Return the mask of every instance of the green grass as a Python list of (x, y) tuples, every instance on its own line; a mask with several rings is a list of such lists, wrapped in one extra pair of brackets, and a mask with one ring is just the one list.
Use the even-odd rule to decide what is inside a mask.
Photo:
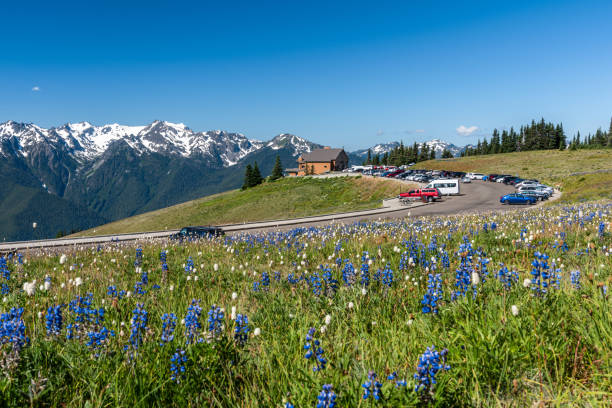
[(176, 229), (189, 225), (198, 225), (239, 223), (253, 221), (284, 219), (381, 207), (382, 199), (397, 196), (401, 189), (405, 190), (409, 187), (394, 180), (347, 177), (324, 178), (300, 177), (282, 179), (275, 182), (268, 182), (251, 189), (237, 190), (206, 197), (110, 223), (76, 234), (78, 236)]
[[(580, 204), (569, 209), (558, 206), (510, 213), (370, 223), (350, 226), (336, 225), (295, 233), (224, 238), (190, 243), (142, 242), (142, 269), (148, 272), (147, 293), (118, 299), (107, 294), (109, 284), (130, 292), (142, 277), (134, 269), (135, 244), (108, 244), (100, 248), (73, 249), (62, 266), (59, 254), (26, 254), (27, 264), (8, 263), (11, 274), (4, 297), (0, 312), (22, 306), (29, 343), (22, 348), (17, 366), (0, 375), (0, 406), (131, 407), (201, 406), (224, 407), (280, 407), (284, 398), (298, 407), (314, 406), (322, 384), (333, 384), (340, 407), (401, 407), (427, 404), (414, 390), (414, 374), (419, 356), (431, 345), (448, 349), (449, 371), (440, 371), (432, 397), (436, 406), (608, 406), (612, 397), (611, 350), (612, 326), (610, 295), (604, 295), (603, 287), (612, 285), (612, 204)], [(86, 345), (87, 339), (66, 340), (65, 327), (60, 336), (46, 336), (44, 314), (49, 306), (69, 303), (75, 296), (93, 293), (93, 308), (105, 308), (104, 326), (116, 333), (96, 353)], [(202, 336), (206, 338), (208, 308), (213, 304), (226, 309), (225, 325), (217, 339), (188, 345), (183, 320), (192, 299), (200, 299)], [(560, 287), (541, 297), (521, 284), (530, 274), (535, 250), (546, 253), (561, 275)], [(478, 251), (467, 266), (483, 273), (479, 258), (488, 258), (488, 278), (465, 297), (451, 298), (466, 239)], [(426, 291), (431, 258), (435, 258), (443, 289), (438, 315), (421, 313), (421, 301)], [(133, 358), (123, 348), (129, 344), (131, 313), (140, 302), (149, 315), (143, 343)], [(306, 332), (314, 326), (328, 363), (324, 371), (312, 372), (313, 363), (304, 358)], [(251, 331), (244, 348), (233, 343), (234, 322), (228, 317), (232, 308), (249, 316)], [(313, 293), (312, 278), (322, 274), (318, 265), (328, 265), (332, 277), (339, 281), (338, 290), (318, 295)], [(362, 399), (362, 385), (371, 369), (382, 382), (383, 399), (377, 404)], [(170, 380), (170, 358), (177, 348), (184, 349), (188, 360), (180, 385)], [(164, 312), (177, 314), (176, 338), (169, 344), (159, 346)], [(507, 290), (495, 277), (501, 262), (518, 274), (518, 280)], [(46, 274), (51, 277), (51, 289), (28, 296), (21, 288), (25, 282), (42, 283)], [(370, 254), (370, 285), (362, 295), (360, 271), (364, 250)], [(411, 254), (402, 255), (405, 240), (413, 239), (416, 249), (415, 265), (401, 266)], [(342, 281), (342, 271), (350, 262), (357, 271), (357, 283), (351, 287)], [(375, 272), (388, 266), (394, 273), (390, 288), (375, 280)], [(270, 286), (254, 292), (253, 282), (262, 282), (262, 272), (270, 273)], [(398, 389), (386, 376), (394, 371), (409, 385)], [(581, 288), (575, 288), (570, 282), (570, 271), (581, 270)], [(159, 259), (160, 250), (167, 250), (168, 275), (164, 277)], [(74, 323), (73, 313), (63, 308), (64, 325)], [(196, 268), (187, 274), (183, 268), (189, 256)], [(485, 232), (482, 224), (496, 222), (497, 230)], [(450, 267), (443, 267), (443, 248), (448, 252)], [(305, 278), (298, 283), (289, 283), (289, 276)], [(11, 346), (0, 345), (0, 359)], [(599, 223), (604, 223), (605, 236), (599, 237)], [(517, 317), (510, 313), (514, 304), (520, 309)], [(332, 319), (322, 334), (326, 314)], [(561, 236), (569, 250), (560, 250)], [(84, 279), (80, 287), (74, 283), (77, 277)], [(261, 330), (261, 336), (253, 336), (255, 327)]]
[(428, 161), (418, 163), (414, 168), (441, 169), (456, 171), (492, 173), (518, 175), (525, 178), (535, 178), (545, 183), (558, 187), (563, 191), (562, 202), (574, 202), (584, 200), (594, 200), (604, 198), (612, 199), (612, 148), (603, 150), (593, 150), (559, 151), (555, 150), (522, 152)]

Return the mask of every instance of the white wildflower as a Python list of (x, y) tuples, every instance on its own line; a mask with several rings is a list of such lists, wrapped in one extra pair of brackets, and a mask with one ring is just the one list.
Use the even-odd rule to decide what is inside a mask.
[(328, 313), (328, 315), (326, 315), (324, 320), (325, 324), (325, 325), (329, 325), (331, 322), (331, 317)]
[(480, 282), (480, 277), (478, 273), (479, 272), (472, 272), (471, 276), (472, 284), (474, 285), (478, 285)]
[(523, 282), (523, 286), (526, 288), (529, 288), (531, 285), (531, 280), (529, 278), (525, 278)]
[(519, 310), (518, 306), (514, 305), (512, 305), (511, 308), (511, 312), (513, 316), (518, 316), (519, 312)]
[(261, 329), (259, 328), (255, 328), (253, 334), (256, 337), (260, 335), (261, 333)]
[(232, 301), (233, 300), (237, 299), (238, 295), (236, 292), (233, 292), (231, 296)]

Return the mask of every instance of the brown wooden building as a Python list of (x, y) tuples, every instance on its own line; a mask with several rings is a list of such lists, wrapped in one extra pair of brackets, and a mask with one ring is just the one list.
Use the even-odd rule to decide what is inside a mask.
[(320, 149), (316, 149), (309, 153), (303, 155), (298, 158), (298, 164), (297, 175), (301, 176), (309, 174), (321, 174), (333, 171), (341, 171), (347, 168), (349, 159), (344, 149), (334, 149), (327, 147)]

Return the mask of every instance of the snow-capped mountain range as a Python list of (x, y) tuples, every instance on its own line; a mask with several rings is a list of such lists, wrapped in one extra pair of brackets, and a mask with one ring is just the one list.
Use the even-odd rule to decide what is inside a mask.
[(109, 124), (101, 126), (95, 126), (87, 122), (73, 123), (46, 129), (33, 124), (27, 124), (8, 121), (0, 125), (0, 140), (14, 140), (17, 152), (26, 157), (34, 146), (45, 144), (65, 149), (80, 163), (86, 163), (101, 157), (111, 144), (120, 141), (124, 142), (139, 155), (146, 153), (158, 153), (173, 156), (208, 158), (211, 163), (220, 159), (222, 166), (232, 166), (248, 155), (266, 146), (275, 149), (288, 146), (293, 147), (295, 156), (311, 151), (316, 145), (300, 137), (289, 134), (278, 135), (267, 143), (249, 139), (240, 133), (232, 133), (219, 130), (200, 132), (195, 132), (181, 123), (177, 124), (164, 121), (156, 121), (146, 126), (127, 126), (116, 124)]

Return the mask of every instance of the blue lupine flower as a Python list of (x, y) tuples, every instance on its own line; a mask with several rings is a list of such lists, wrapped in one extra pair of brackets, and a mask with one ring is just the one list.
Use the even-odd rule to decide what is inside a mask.
[(370, 282), (369, 267), (367, 257), (368, 259), (368, 253), (364, 251), (362, 258), (362, 264), (360, 269), (361, 273), (361, 284), (364, 288), (368, 287)]
[(143, 283), (139, 281), (140, 282), (136, 282), (134, 286), (134, 294), (137, 295), (144, 295), (148, 292), (143, 288)]
[(421, 303), (423, 305), (422, 312), (426, 314), (431, 313), (438, 314), (438, 303), (442, 296), (442, 282), (440, 274), (434, 274), (430, 273), (428, 276), (428, 289)]
[(199, 305), (199, 300), (193, 299), (189, 307), (188, 306), (187, 314), (185, 318), (185, 326), (186, 344), (192, 344), (203, 341), (200, 337), (201, 322), (199, 321), (202, 309)]
[(142, 256), (143, 258), (142, 248), (137, 248), (136, 250), (136, 254), (134, 264), (135, 267), (140, 267), (142, 263)]
[(249, 323), (247, 315), (239, 314), (236, 317), (236, 325), (234, 331), (234, 338), (236, 343), (241, 346), (245, 345), (248, 339), (249, 327)]
[(598, 229), (598, 233), (599, 237), (603, 237), (605, 233), (605, 223), (600, 221)]
[(401, 379), (401, 380), (397, 378), (397, 374), (398, 373), (394, 372), (388, 376), (387, 379), (391, 381), (394, 381), (396, 385), (395, 386), (396, 388), (403, 387), (407, 386), (407, 383), (405, 379)]
[(148, 283), (148, 272), (144, 271), (141, 274), (141, 281), (143, 285), (147, 285)]
[(160, 346), (161, 346), (174, 340), (174, 333), (176, 326), (177, 320), (176, 316), (172, 313), (165, 313), (162, 317), (162, 329)]
[(269, 290), (268, 289), (270, 285), (270, 277), (268, 273), (267, 272), (263, 272), (262, 275), (262, 279), (261, 283), (265, 290)]
[(501, 267), (496, 276), (498, 280), (502, 283), (505, 289), (510, 290), (513, 284), (517, 283), (519, 277), (517, 271), (509, 271), (507, 267), (503, 263), (499, 263)]
[(101, 351), (107, 343), (110, 337), (116, 336), (113, 330), (109, 330), (105, 327), (103, 327), (98, 331), (91, 331), (87, 333), (89, 340), (86, 345), (96, 351), (95, 356), (99, 358)]
[(315, 328), (310, 328), (307, 334), (306, 339), (306, 343), (304, 346), (304, 350), (306, 350), (305, 358), (309, 360), (313, 360), (315, 363), (315, 367), (313, 367), (313, 371), (316, 372), (323, 370), (326, 366), (327, 360), (323, 357), (324, 351), (320, 345), (320, 341), (314, 337), (315, 333)]
[(224, 319), (224, 313), (222, 309), (213, 304), (210, 309), (208, 313), (208, 329), (209, 335), (213, 338), (217, 338), (221, 333), (222, 328)]
[(186, 355), (184, 350), (180, 349), (176, 349), (176, 352), (172, 355), (170, 360), (171, 364), (170, 371), (171, 369), (171, 380), (177, 382), (175, 383), (180, 383), (180, 379), (184, 378), (185, 368), (185, 364), (187, 363), (188, 359)]
[(317, 403), (316, 408), (332, 408), (336, 407), (336, 403), (337, 395), (333, 391), (333, 386), (330, 384), (326, 384), (322, 386), (322, 390), (319, 394), (317, 398)]
[(325, 283), (325, 295), (329, 297), (333, 297), (338, 289), (339, 287), (338, 282), (339, 281), (333, 278), (331, 268), (327, 267), (323, 267), (322, 264), (320, 267), (323, 271), (323, 280)]
[(185, 265), (185, 267), (184, 269), (187, 274), (192, 273), (194, 268), (194, 264), (193, 260), (191, 256), (189, 256)]
[(355, 283), (357, 278), (356, 276), (355, 269), (352, 263), (347, 259), (344, 262), (344, 266), (342, 272), (342, 278), (344, 282), (347, 286), (351, 286)]
[(436, 383), (436, 376), (440, 370), (448, 371), (451, 367), (446, 364), (446, 358), (448, 351), (446, 348), (439, 352), (435, 349), (435, 345), (427, 348), (423, 355), (420, 356), (418, 364), (417, 371), (414, 375), (415, 380), (417, 380), (415, 387), (415, 392), (419, 393), (424, 392), (424, 395), (428, 395), (429, 393), (434, 387)]
[(574, 289), (579, 290), (581, 289), (581, 285), (580, 281), (581, 277), (581, 272), (577, 270), (576, 271), (572, 271), (570, 274), (571, 283), (574, 288)]
[(1, 258), (0, 256), (0, 273), (5, 280), (10, 280), (11, 272), (8, 268), (6, 258), (2, 256)]
[(163, 264), (166, 263), (166, 257), (167, 255), (165, 250), (162, 250), (159, 255), (160, 262)]
[(560, 270), (556, 270), (551, 273), (550, 268), (547, 261), (549, 256), (535, 251), (534, 255), (535, 259), (531, 262), (533, 267), (531, 272), (532, 276), (532, 289), (536, 295), (545, 295), (550, 288), (558, 288), (559, 284)]
[(126, 345), (123, 349), (128, 350), (130, 347), (134, 350), (138, 350), (144, 342), (144, 336), (148, 328), (147, 326), (148, 320), (148, 312), (144, 309), (144, 305), (142, 303), (138, 303), (132, 313), (133, 313), (131, 321), (131, 332), (129, 340), (130, 346)]
[[(23, 312), (23, 308), (12, 308), (9, 312), (0, 314), (0, 350), (2, 350), (2, 354), (0, 354), (0, 364), (4, 370), (9, 371), (17, 367), (18, 362), (20, 358), (20, 352), (29, 340), (25, 333), (26, 327), (22, 318)], [(11, 345), (5, 348), (4, 345)]]
[(390, 288), (393, 282), (394, 274), (393, 276), (393, 271), (388, 263), (382, 273), (382, 283), (388, 288)]
[(373, 370), (368, 373), (368, 379), (362, 386), (365, 390), (364, 389), (363, 400), (368, 399), (371, 394), (373, 396), (374, 400), (379, 401), (382, 395), (381, 390), (382, 384), (376, 379), (377, 375)]
[(311, 275), (310, 280), (309, 282), (312, 289), (314, 295), (319, 296), (321, 295), (322, 289), (322, 284), (321, 279), (318, 273), (317, 274), (316, 272)]
[(49, 306), (46, 315), (46, 325), (47, 335), (59, 335), (62, 329), (63, 325), (62, 313), (61, 309), (62, 305), (58, 305), (56, 306)]

